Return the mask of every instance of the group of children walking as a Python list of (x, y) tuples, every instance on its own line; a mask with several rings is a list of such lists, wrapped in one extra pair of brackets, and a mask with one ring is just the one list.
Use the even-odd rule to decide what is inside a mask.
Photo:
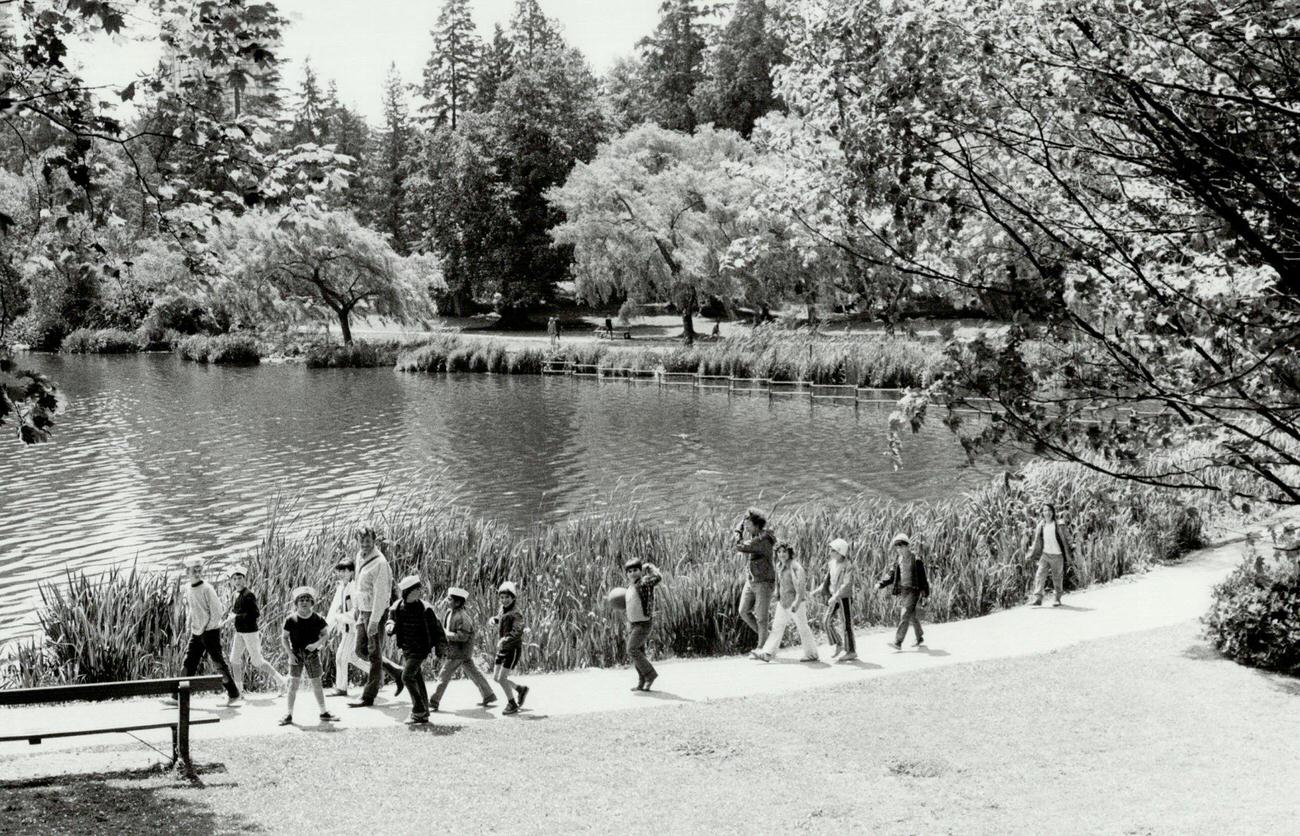
[[(187, 560), (190, 640), (184, 663), (185, 676), (195, 675), (204, 656), (210, 657), (223, 678), (230, 705), (240, 702), (245, 661), (274, 681), (287, 700), (282, 725), (292, 724), (296, 694), (304, 680), (314, 695), (323, 723), (339, 719), (326, 709), (320, 652), (331, 634), (340, 636), (335, 655), (334, 696), (347, 696), (350, 667), (366, 670), (366, 685), (352, 707), (372, 707), (386, 671), (396, 682), (396, 694), (409, 690), (412, 709), (406, 723), (424, 725), (437, 710), (455, 673), (461, 672), (478, 688), (483, 708), (496, 703), (495, 692), (473, 659), (477, 626), (465, 608), (470, 594), (461, 587), (450, 587), (439, 607), (423, 599), (425, 584), (417, 574), (400, 579), (394, 596), (388, 560), (377, 547), (375, 533), (367, 528), (358, 533), (361, 547), (358, 560), (346, 559), (335, 565), (338, 586), (325, 618), (316, 612), (317, 590), (303, 585), (293, 591), (279, 640), (290, 662), (287, 679), (262, 657), (257, 596), (248, 588), (246, 567), (234, 565), (228, 572), (235, 593), (225, 618), (215, 591), (202, 577), (202, 559)], [(761, 512), (751, 508), (736, 528), (736, 551), (747, 556), (747, 573), (738, 609), (741, 620), (756, 632), (758, 641), (750, 657), (771, 662), (792, 622), (802, 643), (802, 662), (820, 662), (817, 643), (808, 620), (809, 603), (814, 594), (827, 602), (822, 624), (838, 663), (857, 660), (852, 608), (858, 575), (847, 540), (836, 538), (827, 543), (827, 565), (815, 593), (792, 545), (777, 541)], [(655, 565), (634, 559), (624, 563), (627, 587), (610, 594), (619, 597), (628, 625), (626, 650), (639, 678), (632, 691), (649, 691), (659, 675), (645, 653), (655, 614), (655, 593), (664, 576)], [(932, 592), (924, 562), (912, 552), (910, 537), (902, 532), (891, 539), (891, 567), (874, 585), (898, 598), (900, 620), (889, 646), (900, 651), (909, 629), (914, 630), (916, 648), (925, 646), (918, 610)], [(525, 630), (516, 584), (508, 580), (497, 588), (499, 610), (487, 623), (495, 632), (495, 656), (491, 674), (508, 702), (502, 714), (515, 715), (526, 701), (530, 688), (512, 679), (522, 660)], [(1039, 560), (1032, 595), (1034, 605), (1040, 605), (1049, 576), (1059, 605), (1070, 548), (1053, 506), (1047, 505), (1034, 535), (1030, 557)], [(382, 655), (381, 627), (404, 654), (401, 667)], [(221, 647), (220, 629), (233, 621), (235, 634), (228, 666)], [(437, 685), (430, 697), (422, 671), (431, 656), (437, 661)], [(777, 609), (769, 632), (767, 617), (771, 601)]]

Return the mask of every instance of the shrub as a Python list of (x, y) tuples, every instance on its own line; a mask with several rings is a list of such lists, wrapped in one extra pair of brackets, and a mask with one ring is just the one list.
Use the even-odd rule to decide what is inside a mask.
[(1213, 604), (1203, 620), (1208, 638), (1221, 653), (1241, 664), (1292, 675), (1300, 675), (1300, 563), (1292, 557), (1268, 560), (1259, 556), (1252, 545), (1241, 565), (1213, 590)]
[(305, 364), (310, 368), (369, 368), (390, 366), (394, 365), (400, 352), (408, 346), (399, 341), (372, 342), (364, 341), (357, 341), (350, 344), (340, 344), (325, 342), (315, 342), (307, 345), (304, 352)]
[(172, 295), (163, 297), (155, 301), (144, 320), (144, 327), (160, 331), (175, 331), (184, 335), (219, 332), (222, 324), (204, 301), (196, 297), (184, 295)]
[(212, 364), (243, 365), (254, 365), (260, 363), (261, 353), (256, 339), (244, 333), (214, 336), (196, 335), (188, 337), (181, 341), (179, 348), (182, 357), (187, 360)]
[(60, 350), (65, 353), (104, 354), (136, 353), (144, 349), (147, 343), (143, 335), (138, 332), (131, 332), (115, 329), (95, 329), (81, 328), (71, 332), (61, 341)]

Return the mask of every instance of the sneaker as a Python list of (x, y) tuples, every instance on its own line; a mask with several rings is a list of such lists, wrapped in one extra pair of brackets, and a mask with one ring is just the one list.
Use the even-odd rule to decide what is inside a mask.
[(403, 722), (407, 725), (423, 725), (429, 723), (429, 717), (424, 716), (409, 715)]
[(912, 646), (916, 648), (920, 648), (925, 647), (924, 639), (919, 639), (914, 642)]
[(850, 651), (839, 658), (837, 662), (841, 663), (855, 661), (859, 658), (856, 653)]
[(748, 655), (750, 659), (764, 661), (764, 652), (760, 650), (756, 649), (751, 651), (750, 651)]
[(1063, 606), (1062, 600), (1056, 599), (1052, 605), (1054, 607), (1059, 607)]
[(514, 701), (509, 701), (504, 709), (502, 713), (505, 716), (517, 714), (519, 710), (518, 704)]
[(1031, 606), (1038, 607), (1042, 605), (1042, 598), (1036, 598), (1031, 602)]
[(477, 705), (484, 707), (489, 707), (493, 705), (497, 702), (497, 698), (494, 696), (488, 696), (481, 700)]
[(645, 685), (645, 679), (639, 679), (636, 686), (630, 689), (631, 691), (636, 692), (642, 691), (646, 690)]
[(430, 711), (435, 713), (439, 711), (439, 704), (435, 702), (430, 702)]
[(518, 685), (520, 686), (516, 686), (517, 700), (518, 706), (522, 708), (525, 702), (527, 696), (530, 690), (528, 686)]
[(396, 683), (396, 688), (394, 694), (395, 697), (400, 695), (404, 691), (405, 685), (404, 680), (398, 679)]
[(888, 642), (887, 645), (896, 651), (901, 651), (902, 647), (901, 642)]
[(242, 694), (233, 697), (229, 697), (226, 702), (226, 707), (238, 707), (244, 705), (244, 699)]
[(282, 726), (291, 725), (293, 724), (293, 720), (291, 715), (285, 715), (279, 720), (278, 725)]
[(655, 674), (650, 677), (644, 680), (642, 690), (647, 691), (647, 692), (651, 690), (651, 687), (654, 682), (658, 678), (658, 674)]
[(371, 700), (360, 699), (358, 700), (349, 702), (348, 706), (353, 708), (366, 707), (373, 707), (375, 703)]
[(350, 694), (347, 689), (335, 688), (328, 692), (328, 696), (342, 697), (346, 697)]
[(832, 655), (833, 660), (844, 652), (842, 645), (835, 645)]
[(819, 655), (809, 655), (803, 657), (798, 661), (806, 663), (821, 662)]
[(338, 722), (339, 718), (331, 713), (327, 711), (323, 712), (319, 715), (319, 720), (323, 722)]

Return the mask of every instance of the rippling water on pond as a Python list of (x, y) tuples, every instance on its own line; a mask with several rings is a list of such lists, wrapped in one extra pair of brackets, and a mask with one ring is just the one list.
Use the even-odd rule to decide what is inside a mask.
[(312, 370), (291, 364), (229, 369), (182, 362), (173, 356), (98, 357), (26, 355), (22, 364), (51, 374), (71, 400), (52, 443), (24, 450), (11, 439), (0, 444), (0, 638), (25, 632), (33, 622), (37, 583), (70, 569), (97, 568), (138, 560), (141, 566), (169, 565), (189, 554), (225, 557), (258, 541), (270, 503), (277, 495), (293, 497), (305, 520), (332, 513), (349, 514), (381, 492), (402, 492), (432, 485), (482, 515), (520, 526), (555, 520), (633, 496), (643, 517), (665, 523), (715, 509), (730, 515), (753, 502), (845, 502), (865, 491), (907, 500), (941, 496), (971, 484), (980, 475), (957, 468), (963, 453), (947, 431), (935, 426), (905, 440), (906, 471), (894, 473), (886, 456), (885, 408), (838, 406), (795, 398), (738, 395), (648, 384), (557, 378), (401, 374), (390, 369)]

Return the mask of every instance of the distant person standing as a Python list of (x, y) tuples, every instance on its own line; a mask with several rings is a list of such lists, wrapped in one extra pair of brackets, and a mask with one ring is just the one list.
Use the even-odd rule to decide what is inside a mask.
[[(240, 705), (242, 698), (222, 650), (220, 631), (222, 623), (222, 609), (215, 590), (203, 577), (204, 561), (197, 556), (184, 561), (187, 578), (185, 594), (189, 632), (189, 641), (183, 664), (184, 677), (192, 677), (198, 673), (204, 656), (209, 656), (222, 678), (230, 706)], [(175, 693), (169, 702), (176, 703)]]
[(1072, 555), (1068, 537), (1063, 525), (1058, 521), (1055, 506), (1050, 503), (1044, 503), (1042, 511), (1042, 516), (1035, 530), (1029, 557), (1029, 561), (1038, 560), (1032, 595), (1032, 606), (1041, 606), (1046, 589), (1046, 583), (1050, 573), (1055, 599), (1053, 605), (1058, 607), (1062, 605), (1066, 567)]
[(356, 594), (355, 575), (355, 561), (351, 558), (344, 558), (335, 565), (334, 569), (338, 583), (326, 619), (330, 631), (339, 635), (339, 642), (335, 649), (335, 678), (331, 696), (348, 696), (350, 665), (361, 669), (364, 663), (356, 654), (356, 640), (354, 603)]
[[(858, 659), (852, 619), (852, 601), (856, 569), (849, 555), (850, 549), (847, 541), (841, 538), (835, 538), (827, 545), (830, 553), (825, 579), (822, 588), (827, 597), (828, 604), (822, 625), (834, 648), (833, 658), (838, 656), (838, 662), (849, 662)], [(838, 632), (835, 625), (837, 614), (843, 619), (843, 636)]]
[(553, 316), (548, 319), (547, 327), (547, 331), (549, 338), (551, 348), (554, 349), (558, 347), (560, 334), (559, 322), (557, 317)]
[(260, 610), (256, 595), (247, 585), (247, 569), (240, 564), (229, 569), (228, 576), (235, 589), (230, 612), (223, 624), (233, 622), (235, 631), (230, 657), (230, 664), (237, 687), (242, 689), (244, 685), (244, 661), (246, 657), (255, 670), (260, 670), (274, 683), (280, 692), (285, 688), (285, 680), (263, 656), (259, 626)]
[(910, 538), (901, 532), (892, 539), (891, 546), (895, 562), (890, 572), (885, 575), (877, 585), (879, 589), (890, 588), (892, 595), (900, 598), (901, 614), (894, 641), (889, 645), (899, 651), (910, 626), (914, 628), (916, 639), (914, 647), (924, 646), (923, 630), (917, 612), (917, 606), (930, 596), (930, 586), (923, 561), (911, 553)]
[(372, 528), (364, 527), (358, 533), (360, 556), (357, 562), (356, 587), (356, 655), (368, 661), (368, 674), (361, 698), (357, 701), (349, 703), (349, 707), (368, 707), (373, 705), (382, 684), (384, 670), (397, 680), (397, 695), (403, 690), (402, 669), (382, 656), (384, 615), (392, 600), (393, 580), (389, 563), (376, 544), (376, 534)]
[(770, 607), (776, 578), (773, 557), (775, 538), (768, 529), (765, 514), (751, 507), (735, 530), (735, 548), (737, 552), (748, 556), (746, 579), (738, 606), (740, 619), (757, 635), (756, 649), (761, 649), (767, 641)]
[(787, 626), (792, 620), (795, 624), (801, 641), (803, 653), (800, 662), (814, 662), (819, 661), (816, 639), (808, 622), (806, 612), (809, 594), (806, 574), (801, 564), (795, 556), (793, 546), (788, 543), (779, 543), (775, 549), (777, 584), (776, 613), (771, 631), (764, 646), (752, 654), (756, 658), (766, 662), (771, 660), (779, 649)]
[(638, 672), (638, 682), (632, 691), (649, 691), (658, 675), (646, 654), (645, 649), (652, 627), (654, 611), (655, 589), (662, 579), (662, 575), (654, 565), (634, 558), (626, 562), (624, 569), (628, 579), (625, 596), (625, 610), (629, 628), (627, 643), (627, 652)]

